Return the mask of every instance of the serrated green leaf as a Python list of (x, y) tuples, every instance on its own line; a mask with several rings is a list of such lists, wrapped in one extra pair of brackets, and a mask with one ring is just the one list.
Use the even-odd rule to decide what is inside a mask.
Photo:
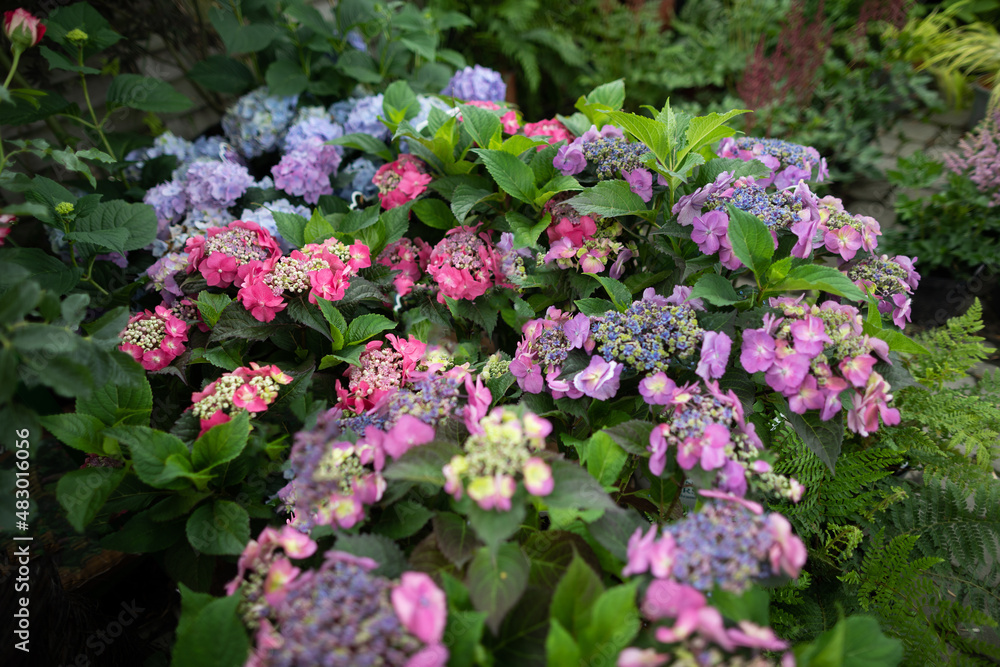
[(459, 224), (448, 204), (441, 200), (437, 199), (422, 199), (413, 203), (412, 210), (420, 220), (430, 227), (437, 229), (449, 230), (455, 227)]
[(843, 273), (832, 267), (808, 264), (791, 268), (786, 277), (772, 289), (787, 291), (798, 290), (819, 290), (847, 298), (853, 301), (861, 301), (865, 299), (865, 294)]
[(124, 468), (86, 468), (67, 472), (59, 480), (56, 490), (57, 499), (66, 512), (66, 520), (79, 532), (83, 532), (84, 528), (92, 521), (113, 491), (118, 487), (128, 471)]
[(594, 187), (586, 189), (568, 201), (581, 215), (594, 214), (606, 217), (617, 217), (625, 215), (645, 215), (649, 212), (645, 202), (636, 194), (632, 192), (628, 184), (623, 180), (599, 181)]
[(485, 547), (479, 550), (470, 565), (466, 578), (466, 584), (471, 599), (476, 609), (487, 614), (487, 624), (493, 633), (497, 634), (500, 625), (508, 611), (517, 603), (527, 586), (530, 566), (519, 545), (507, 543), (501, 546), (495, 556)]
[(730, 282), (718, 274), (708, 273), (700, 277), (692, 289), (689, 299), (702, 298), (717, 306), (727, 306), (735, 304), (742, 300), (738, 295)]
[(113, 78), (107, 93), (106, 99), (108, 106), (121, 106), (156, 113), (175, 113), (185, 111), (193, 106), (192, 101), (186, 96), (178, 92), (168, 83), (160, 79), (133, 74), (119, 74)]
[(239, 555), (250, 539), (249, 516), (244, 508), (232, 501), (217, 499), (210, 504), (202, 505), (191, 514), (186, 525), (186, 532), (189, 542), (193, 548), (202, 553), (214, 555)]
[[(487, 170), (502, 190), (520, 201), (533, 205), (537, 192), (534, 182), (534, 174), (530, 167), (517, 157), (501, 150), (482, 149), (473, 149), (480, 157), (486, 166)], [(459, 217), (456, 212), (456, 218), (463, 219), (464, 215)]]
[(366, 314), (358, 317), (351, 321), (345, 334), (345, 339), (349, 345), (354, 345), (363, 342), (384, 331), (396, 328), (396, 323), (380, 314)]
[(727, 205), (729, 220), (728, 235), (731, 241), (734, 255), (757, 276), (758, 281), (762, 281), (770, 264), (770, 261), (774, 254), (774, 240), (765, 224), (758, 217), (738, 209), (731, 205)]
[(191, 458), (194, 469), (200, 471), (208, 470), (216, 466), (233, 460), (245, 449), (250, 431), (249, 412), (241, 411), (228, 422), (215, 425), (194, 442)]

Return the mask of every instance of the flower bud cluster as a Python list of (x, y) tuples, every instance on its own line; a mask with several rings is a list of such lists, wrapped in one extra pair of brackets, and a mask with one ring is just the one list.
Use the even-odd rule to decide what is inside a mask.
[(359, 357), (359, 365), (350, 367), (345, 373), (348, 380), (348, 386), (345, 390), (338, 380), (336, 387), (340, 408), (355, 414), (367, 412), (388, 395), (411, 380), (418, 370), (427, 346), (413, 336), (406, 339), (399, 338), (393, 334), (386, 334), (387, 347), (382, 340), (370, 341)]

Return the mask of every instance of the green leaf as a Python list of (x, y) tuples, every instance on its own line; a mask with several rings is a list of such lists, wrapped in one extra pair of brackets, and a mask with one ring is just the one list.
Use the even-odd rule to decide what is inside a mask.
[(761, 627), (766, 627), (770, 624), (769, 617), (769, 596), (766, 590), (758, 586), (753, 586), (740, 595), (717, 587), (711, 593), (713, 604), (726, 618), (736, 622), (747, 620), (752, 622)]
[(126, 468), (85, 468), (65, 473), (58, 481), (56, 492), (59, 502), (66, 512), (66, 520), (80, 533), (93, 520), (110, 495), (119, 485), (127, 472)]
[(548, 508), (559, 509), (568, 509), (591, 510), (609, 509), (617, 507), (608, 494), (594, 477), (576, 463), (560, 459), (556, 459), (551, 462), (551, 467), (555, 483), (554, 491), (543, 499)]
[(67, 169), (81, 174), (85, 177), (92, 187), (96, 187), (96, 180), (93, 175), (89, 166), (80, 159), (74, 151), (70, 150), (52, 150), (50, 154), (51, 158), (56, 162)]
[(109, 384), (96, 388), (89, 397), (78, 399), (76, 405), (77, 413), (94, 416), (107, 426), (130, 425), (148, 425), (152, 409), (152, 393), (143, 368), (130, 360), (125, 370), (130, 376), (127, 383)]
[(727, 121), (736, 116), (750, 111), (735, 109), (722, 114), (714, 112), (705, 116), (692, 118), (687, 126), (686, 139), (686, 144), (682, 150), (678, 152), (677, 158), (681, 161), (688, 152), (698, 152), (701, 148), (721, 139), (735, 134), (735, 130), (725, 125)]
[(615, 110), (621, 109), (625, 100), (625, 90), (624, 79), (618, 79), (614, 81), (600, 85), (586, 95), (587, 102), (591, 104), (598, 104), (609, 107)]
[(209, 327), (214, 327), (218, 321), (222, 313), (232, 300), (227, 294), (214, 294), (207, 291), (203, 291), (199, 293), (196, 304), (200, 314)]
[(109, 106), (121, 106), (154, 113), (175, 113), (188, 110), (194, 105), (189, 98), (175, 90), (169, 83), (159, 79), (133, 74), (119, 74), (113, 78), (107, 93), (106, 101)]
[(486, 614), (482, 612), (470, 611), (458, 611), (450, 610), (444, 636), (448, 640), (449, 659), (447, 664), (451, 667), (473, 667), (474, 663), (477, 648), (481, 651), (480, 644), (485, 624)]
[(177, 542), (179, 538), (183, 536), (184, 527), (182, 522), (166, 523), (156, 523), (151, 519), (149, 510), (135, 515), (131, 518), (118, 530), (104, 537), (100, 543), (103, 548), (130, 553), (150, 553), (163, 550)]
[(863, 333), (867, 335), (879, 338), (889, 344), (890, 351), (914, 354), (930, 354), (929, 350), (911, 338), (900, 332), (890, 329), (884, 329), (876, 327), (864, 321), (863, 326)]
[(615, 655), (629, 645), (640, 629), (640, 620), (635, 601), (639, 581), (634, 581), (608, 589), (600, 595), (592, 607), (590, 621), (580, 636), (581, 653), (586, 660), (602, 653)]
[(358, 317), (351, 321), (345, 334), (345, 339), (349, 345), (354, 345), (363, 342), (384, 331), (393, 329), (397, 326), (395, 322), (380, 314), (366, 314)]
[(105, 435), (127, 445), (136, 474), (145, 483), (157, 488), (181, 489), (187, 487), (187, 483), (179, 480), (188, 476), (185, 472), (191, 472), (190, 456), (187, 446), (177, 436), (144, 426), (133, 425), (113, 427), (105, 430)]
[(320, 243), (334, 236), (336, 231), (332, 224), (322, 213), (319, 209), (316, 209), (306, 224), (303, 230), (303, 239), (306, 244)]
[(550, 607), (550, 618), (577, 637), (589, 623), (591, 608), (604, 591), (601, 579), (582, 557), (576, 555), (555, 589)]
[(233, 301), (223, 309), (216, 323), (212, 329), (210, 341), (219, 341), (235, 338), (253, 341), (266, 340), (283, 329), (293, 326), (287, 323), (281, 324), (260, 322), (247, 312), (240, 302)]
[(717, 306), (727, 306), (735, 304), (742, 300), (737, 294), (731, 283), (720, 275), (713, 273), (707, 273), (699, 278), (692, 290), (689, 299), (702, 298)]
[(186, 525), (186, 533), (191, 546), (199, 552), (212, 555), (237, 555), (241, 553), (250, 538), (249, 516), (244, 508), (232, 501), (217, 499), (210, 504), (202, 505), (191, 514)]
[(282, 237), (295, 246), (300, 248), (306, 244), (304, 233), (309, 220), (302, 216), (294, 213), (288, 213), (277, 211), (271, 211), (276, 223), (277, 230)]
[(392, 540), (384, 536), (371, 534), (355, 535), (340, 534), (335, 544), (336, 549), (358, 556), (370, 558), (380, 565), (372, 573), (390, 578), (398, 577), (406, 568), (406, 559), (398, 545)]
[(391, 129), (403, 121), (415, 118), (420, 110), (420, 104), (414, 92), (405, 81), (399, 80), (389, 85), (383, 96), (383, 109), (386, 119), (390, 121), (392, 125)]
[(420, 531), (436, 513), (417, 501), (404, 499), (403, 501), (394, 503), (386, 509), (381, 518), (379, 523), (372, 528), (373, 532), (395, 540), (403, 539), (411, 536)]
[(527, 586), (529, 571), (529, 562), (517, 544), (503, 544), (494, 556), (486, 547), (479, 550), (470, 565), (465, 582), (475, 609), (487, 613), (486, 623), (495, 636), (505, 615), (517, 603)]
[(615, 124), (623, 129), (642, 143), (665, 165), (670, 165), (671, 142), (666, 125), (653, 119), (625, 112), (615, 111), (607, 113)]
[(434, 534), (439, 548), (448, 559), (458, 567), (461, 567), (472, 558), (480, 544), (467, 520), (459, 515), (449, 512), (440, 512), (433, 519)]
[(351, 133), (331, 140), (325, 143), (332, 145), (338, 145), (351, 148), (375, 155), (386, 161), (392, 161), (393, 157), (391, 152), (384, 142), (370, 135), (361, 133)]
[(84, 452), (100, 454), (104, 453), (102, 432), (105, 425), (99, 418), (88, 414), (64, 413), (40, 417), (41, 424), (61, 442), (66, 445)]
[(819, 290), (847, 298), (853, 301), (861, 301), (866, 298), (864, 292), (860, 289), (843, 273), (832, 267), (809, 264), (805, 264), (797, 267), (791, 268), (784, 280), (773, 288), (784, 291), (799, 290)]
[(192, 592), (180, 583), (182, 595), (182, 614), (172, 652), (171, 667), (241, 667), (246, 661), (251, 646), (238, 612), (241, 598), (239, 594), (217, 599), (207, 595)]
[(623, 468), (628, 458), (628, 453), (621, 447), (609, 435), (602, 431), (596, 433), (587, 441), (586, 456), (581, 455), (581, 462), (585, 463), (588, 471), (602, 486), (606, 488), (615, 486), (619, 474)]
[(650, 212), (640, 196), (632, 192), (628, 184), (622, 180), (612, 180), (608, 181), (599, 181), (593, 188), (588, 188), (568, 201), (581, 215), (594, 214), (606, 217), (616, 217), (626, 215), (646, 215)]
[(786, 400), (782, 397), (778, 397), (778, 406), (780, 411), (803, 441), (823, 462), (830, 469), (831, 473), (835, 472), (835, 465), (841, 451), (844, 434), (843, 417), (843, 412), (838, 412), (834, 417), (827, 421), (821, 421), (817, 411), (809, 411), (801, 415), (792, 412)]
[(526, 515), (525, 504), (516, 498), (512, 503), (511, 509), (507, 511), (487, 510), (481, 508), (471, 500), (467, 502), (468, 509), (466, 510), (469, 520), (477, 535), (491, 552), (495, 552), (499, 545), (513, 535), (520, 529)]
[(545, 646), (547, 665), (581, 665), (581, 658), (580, 649), (576, 642), (558, 620), (553, 618), (551, 620)]
[(614, 303), (605, 299), (595, 298), (578, 299), (574, 302), (581, 313), (591, 317), (600, 316), (611, 310), (616, 309)]
[(757, 276), (759, 282), (763, 280), (775, 250), (773, 238), (766, 226), (758, 217), (738, 209), (731, 205), (727, 205), (729, 220), (728, 234), (732, 244), (734, 255)]
[(541, 219), (536, 221), (515, 211), (511, 211), (506, 214), (506, 219), (514, 236), (514, 249), (530, 247), (535, 247), (538, 239), (551, 223), (551, 214), (545, 214)]
[[(488, 171), (502, 190), (520, 201), (533, 205), (537, 192), (534, 182), (534, 174), (530, 167), (514, 155), (498, 150), (481, 149), (473, 149), (483, 161)], [(462, 220), (465, 216), (459, 216), (456, 211), (456, 218)], [(455, 205), (453, 200), (453, 211)]]
[(253, 86), (256, 78), (247, 66), (237, 60), (222, 55), (216, 54), (208, 56), (205, 60), (197, 62), (186, 74), (189, 79), (206, 89), (232, 95), (239, 95)]
[(462, 105), (461, 109), (464, 127), (478, 147), (488, 148), (492, 143), (494, 138), (500, 137), (502, 132), (502, 124), (495, 113), (478, 107), (467, 105)]
[(448, 230), (458, 226), (458, 222), (447, 203), (438, 199), (422, 199), (413, 203), (412, 210), (420, 220), (430, 227), (437, 229)]
[(205, 434), (196, 440), (193, 446), (191, 459), (195, 470), (207, 470), (215, 466), (233, 460), (245, 449), (250, 431), (249, 412), (241, 411), (227, 423), (218, 424), (209, 429)]
[(598, 281), (605, 289), (611, 298), (616, 308), (622, 312), (626, 311), (632, 304), (632, 295), (629, 289), (622, 283), (612, 278), (595, 274), (586, 274)]
[(387, 480), (400, 480), (420, 483), (427, 482), (443, 487), (445, 483), (445, 477), (441, 469), (450, 462), (452, 457), (462, 453), (461, 449), (453, 443), (442, 441), (435, 441), (409, 450), (401, 457), (387, 466), (383, 474)]
[(37, 282), (31, 281), (25, 281), (17, 289), (6, 295), (0, 303), (0, 324), (12, 324), (21, 320), (37, 306), (42, 297), (42, 291)]
[(795, 655), (798, 667), (895, 667), (903, 660), (903, 647), (900, 640), (888, 637), (881, 631), (878, 621), (873, 617), (861, 615), (852, 615), (839, 621), (834, 627), (820, 635), (813, 642), (796, 646)]
[(83, 242), (92, 243), (101, 238), (101, 245), (116, 252), (122, 252), (141, 249), (150, 244), (155, 238), (157, 230), (157, 219), (152, 207), (142, 203), (130, 204), (122, 200), (115, 200), (108, 202), (101, 202), (92, 213), (76, 220), (75, 231), (68, 235), (70, 238), (90, 232), (91, 238), (78, 238)]
[(295, 60), (277, 59), (268, 67), (265, 78), (270, 94), (281, 97), (298, 95), (304, 91), (309, 81), (309, 77)]
[(451, 209), (458, 221), (462, 224), (473, 208), (483, 201), (501, 196), (491, 191), (473, 187), (466, 184), (460, 184), (454, 191), (451, 204)]

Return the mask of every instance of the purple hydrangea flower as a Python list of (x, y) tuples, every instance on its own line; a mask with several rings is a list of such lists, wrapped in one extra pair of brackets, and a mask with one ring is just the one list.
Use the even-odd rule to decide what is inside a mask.
[(333, 190), (330, 180), (331, 175), (336, 175), (341, 158), (339, 153), (334, 146), (325, 145), (316, 139), (310, 139), (302, 144), (298, 149), (283, 156), (281, 160), (272, 170), (276, 187), (290, 194), (303, 197), (305, 201), (314, 204), (318, 203), (319, 197), (325, 194), (332, 194)]
[(158, 222), (158, 232), (161, 236), (166, 230), (168, 226), (180, 220), (187, 213), (188, 201), (183, 182), (172, 180), (149, 189), (146, 193), (143, 201), (154, 208)]
[(721, 377), (725, 373), (725, 369), (731, 350), (732, 340), (724, 332), (706, 331), (703, 340), (700, 359), (695, 372), (706, 381)]
[(309, 207), (291, 204), (287, 199), (282, 198), (264, 204), (253, 209), (244, 209), (240, 215), (239, 220), (254, 222), (264, 229), (281, 242), (283, 239), (278, 232), (275, 220), (272, 211), (296, 214), (306, 218), (312, 216)]
[[(324, 142), (343, 136), (343, 128), (339, 124), (332, 122), (327, 111), (321, 107), (309, 107), (300, 111), (298, 116), (286, 135), (283, 144), (283, 149), (287, 152), (294, 151), (309, 139), (317, 139)], [(341, 153), (341, 148), (337, 147)]]
[(636, 168), (630, 171), (623, 170), (622, 175), (629, 186), (631, 191), (641, 197), (644, 202), (649, 202), (652, 197), (652, 175), (648, 170), (641, 168)]
[(186, 173), (185, 191), (192, 208), (204, 208), (225, 209), (234, 205), (238, 199), (255, 182), (246, 167), (231, 162), (203, 160), (193, 163)]
[(501, 75), (497, 72), (479, 65), (472, 67), (467, 67), (455, 73), (441, 93), (468, 101), (490, 101), (497, 102), (505, 100), (507, 87)]
[(614, 397), (618, 390), (620, 376), (624, 366), (614, 361), (605, 361), (600, 355), (594, 355), (590, 360), (588, 367), (576, 375), (573, 380), (573, 386), (586, 395), (599, 400), (607, 400)]

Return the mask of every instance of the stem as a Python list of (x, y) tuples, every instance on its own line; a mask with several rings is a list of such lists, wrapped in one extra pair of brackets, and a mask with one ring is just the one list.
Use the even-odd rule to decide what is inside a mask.
[(2, 88), (7, 89), (9, 85), (15, 74), (20, 59), (21, 53), (20, 49), (14, 51), (13, 61), (10, 67), (10, 69), (5, 81)]
[[(85, 75), (81, 72), (80, 76), (81, 84), (86, 104), (91, 116), (93, 126), (101, 138), (108, 153), (112, 158), (117, 160), (114, 151), (111, 147), (107, 138), (101, 127), (102, 123), (98, 120), (91, 101)], [(82, 67), (82, 48), (79, 57), (80, 64)]]

